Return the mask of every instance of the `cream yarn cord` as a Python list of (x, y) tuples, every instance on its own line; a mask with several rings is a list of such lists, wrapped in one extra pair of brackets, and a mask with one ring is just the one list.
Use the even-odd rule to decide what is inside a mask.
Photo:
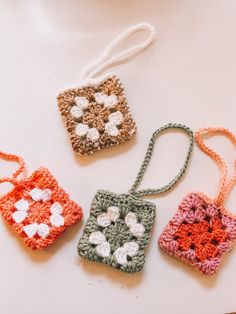
[[(140, 52), (148, 48), (154, 41), (156, 37), (156, 33), (155, 29), (152, 25), (145, 23), (141, 23), (131, 27), (127, 29), (113, 40), (106, 48), (101, 56), (96, 60), (87, 66), (83, 71), (81, 75), (81, 80), (89, 79), (94, 78), (97, 74), (101, 72), (106, 68), (110, 66), (126, 60), (137, 55)], [(132, 35), (140, 31), (146, 31), (148, 34), (148, 38), (143, 42), (132, 47), (122, 51), (112, 56), (112, 54), (117, 47), (118, 47), (120, 43), (124, 41)]]

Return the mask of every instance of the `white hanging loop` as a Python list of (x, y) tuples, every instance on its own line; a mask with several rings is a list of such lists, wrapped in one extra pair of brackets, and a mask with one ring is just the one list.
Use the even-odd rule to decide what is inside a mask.
[[(87, 79), (91, 79), (103, 70), (108, 67), (115, 64), (126, 60), (137, 55), (141, 51), (147, 49), (154, 41), (156, 37), (156, 33), (155, 29), (152, 25), (145, 23), (141, 23), (127, 29), (112, 41), (106, 48), (103, 53), (98, 59), (87, 66), (83, 71), (81, 75), (81, 80)], [(135, 33), (143, 30), (148, 32), (149, 34), (148, 38), (142, 43), (136, 45), (132, 47), (118, 53), (112, 56), (112, 52), (117, 48), (119, 44), (127, 39), (127, 38)]]

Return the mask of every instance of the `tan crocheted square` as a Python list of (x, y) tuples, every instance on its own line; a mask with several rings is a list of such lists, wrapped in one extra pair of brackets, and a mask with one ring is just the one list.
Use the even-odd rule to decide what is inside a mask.
[(80, 155), (90, 154), (101, 149), (127, 141), (136, 133), (136, 125), (130, 113), (126, 98), (125, 98), (123, 86), (116, 75), (110, 75), (95, 84), (88, 83), (78, 88), (66, 90), (58, 96), (58, 103), (59, 109), (65, 121), (66, 127), (69, 133), (72, 144), (73, 150)]

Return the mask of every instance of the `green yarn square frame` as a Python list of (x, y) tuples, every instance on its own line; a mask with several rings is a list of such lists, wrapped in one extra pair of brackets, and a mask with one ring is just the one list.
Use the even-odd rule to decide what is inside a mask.
[[(122, 271), (129, 273), (134, 273), (142, 270), (145, 260), (145, 250), (151, 235), (152, 228), (155, 221), (155, 211), (156, 207), (153, 203), (141, 199), (129, 194), (117, 194), (103, 190), (99, 190), (96, 194), (91, 205), (90, 216), (86, 224), (81, 238), (78, 244), (78, 254), (88, 260), (107, 264)], [(128, 257), (127, 263), (124, 265), (120, 265), (116, 260), (113, 254), (117, 249), (121, 247), (126, 243), (132, 241), (137, 243), (139, 247), (137, 254), (132, 257)], [(107, 257), (103, 257), (98, 255), (95, 249), (96, 245), (90, 243), (89, 238), (92, 232), (95, 232), (100, 231), (106, 237), (106, 241), (110, 244), (110, 255)], [(116, 221), (105, 227), (101, 227), (98, 223), (97, 218), (99, 214), (106, 213), (108, 208), (112, 206), (117, 206), (120, 210), (120, 216)], [(142, 224), (145, 230), (142, 236), (136, 237), (131, 233), (129, 228), (124, 221), (125, 217), (130, 211), (136, 214), (139, 223)]]

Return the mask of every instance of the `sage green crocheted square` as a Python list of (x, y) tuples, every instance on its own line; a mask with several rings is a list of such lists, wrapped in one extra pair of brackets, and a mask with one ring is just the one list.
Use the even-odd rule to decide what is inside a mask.
[(128, 273), (133, 273), (142, 270), (145, 260), (145, 249), (151, 235), (151, 230), (155, 220), (155, 204), (141, 199), (128, 194), (116, 194), (108, 191), (100, 190), (96, 194), (92, 202), (90, 216), (85, 226), (83, 234), (78, 244), (78, 251), (79, 255), (89, 260), (104, 263)]

